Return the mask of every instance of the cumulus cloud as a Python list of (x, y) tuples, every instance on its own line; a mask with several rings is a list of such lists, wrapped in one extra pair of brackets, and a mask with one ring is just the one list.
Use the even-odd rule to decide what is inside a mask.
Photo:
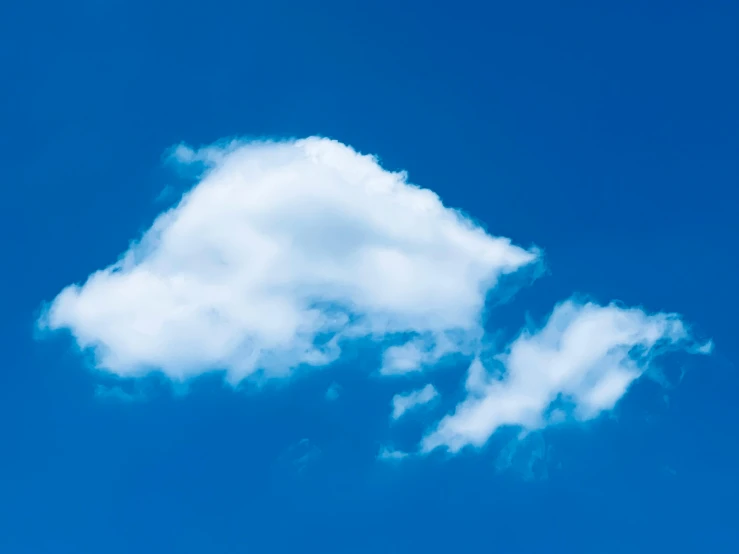
[(584, 421), (594, 418), (604, 411), (612, 409), (634, 381), (643, 374), (654, 357), (668, 350), (683, 347), (698, 353), (705, 353), (707, 348), (695, 345), (678, 315), (664, 313), (648, 314), (640, 309), (628, 309), (613, 304), (604, 306), (570, 300), (556, 306), (545, 325), (539, 329), (525, 329), (503, 352), (492, 359), (487, 368), (479, 357), (470, 365), (465, 385), (467, 397), (450, 413), (422, 441), (422, 450), (428, 452), (440, 447), (456, 452), (466, 446), (482, 447), (496, 430), (504, 426), (512, 426), (532, 430), (568, 419)]
[(486, 297), (502, 276), (536, 264), (539, 253), (513, 245), (509, 239), (492, 236), (462, 213), (444, 206), (435, 193), (408, 183), (405, 174), (385, 171), (374, 157), (363, 155), (340, 143), (320, 138), (281, 142), (235, 143), (195, 150), (181, 145), (172, 154), (177, 163), (202, 165), (206, 168), (199, 183), (173, 208), (159, 216), (148, 231), (112, 265), (90, 275), (84, 283), (67, 286), (50, 304), (40, 322), (43, 328), (69, 330), (81, 348), (93, 351), (99, 367), (122, 376), (139, 376), (155, 369), (178, 381), (212, 370), (224, 370), (234, 383), (260, 370), (279, 376), (300, 365), (324, 366), (340, 357), (342, 342), (364, 338), (395, 340), (385, 353), (383, 373), (414, 371), (450, 353), (473, 351), (482, 334), (482, 316)]
[(438, 396), (438, 392), (433, 385), (429, 384), (422, 388), (405, 394), (398, 394), (393, 397), (392, 402), (392, 412), (391, 416), (393, 420), (397, 420), (410, 410), (429, 403)]
[[(202, 172), (197, 184), (171, 209), (161, 214), (115, 263), (62, 290), (46, 308), (38, 323), (44, 329), (69, 331), (81, 349), (92, 352), (99, 368), (121, 377), (137, 377), (156, 370), (179, 382), (209, 371), (222, 370), (233, 384), (260, 372), (270, 377), (282, 376), (301, 366), (324, 366), (338, 359), (346, 342), (370, 339), (384, 348), (380, 373), (386, 376), (419, 372), (453, 354), (474, 359), (467, 372), (464, 399), (423, 437), (419, 451), (425, 454), (441, 447), (455, 453), (466, 446), (481, 447), (496, 430), (507, 425), (532, 430), (569, 420), (589, 420), (612, 408), (658, 354), (682, 346), (696, 353), (710, 354), (712, 343), (695, 346), (679, 316), (569, 300), (557, 306), (541, 328), (526, 328), (504, 350), (492, 355), (485, 351), (484, 316), (486, 301), (504, 277), (540, 267), (539, 252), (493, 235), (459, 211), (443, 205), (437, 194), (409, 183), (404, 173), (386, 171), (373, 156), (362, 155), (337, 141), (315, 138), (278, 142), (237, 142), (195, 150), (182, 145), (172, 151), (172, 160)], [(439, 395), (429, 386), (393, 397), (393, 420)], [(386, 448), (379, 453), (381, 459), (400, 460), (409, 454)], [(306, 440), (300, 444), (310, 459), (316, 453)], [(341, 389), (332, 385), (325, 398), (335, 400)]]

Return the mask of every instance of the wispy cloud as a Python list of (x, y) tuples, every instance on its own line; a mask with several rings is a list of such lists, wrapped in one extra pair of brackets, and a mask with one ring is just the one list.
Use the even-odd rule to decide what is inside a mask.
[(410, 410), (429, 403), (438, 396), (438, 392), (433, 385), (429, 384), (422, 388), (405, 394), (398, 394), (393, 397), (392, 402), (392, 412), (391, 416), (394, 421), (398, 419)]
[(338, 399), (340, 395), (341, 391), (341, 386), (337, 383), (332, 383), (326, 391), (325, 396), (326, 400), (330, 401), (334, 401)]
[(410, 455), (406, 452), (387, 447), (382, 447), (378, 454), (378, 459), (385, 461), (399, 461), (405, 459)]
[(316, 461), (321, 455), (321, 450), (307, 438), (303, 438), (290, 446), (282, 453), (278, 461), (282, 466), (290, 468), (298, 473), (302, 473), (308, 466)]
[(425, 437), (422, 447), (426, 452), (442, 447), (455, 452), (468, 445), (481, 447), (499, 427), (508, 426), (536, 429), (568, 419), (587, 420), (613, 408), (634, 380), (644, 373), (653, 358), (666, 350), (695, 346), (678, 315), (665, 313), (649, 314), (640, 309), (626, 309), (613, 304), (606, 306), (569, 300), (557, 306), (544, 326), (538, 329), (526, 329), (500, 354), (489, 360), (488, 368), (478, 357), (470, 366), (466, 383), (467, 397)]
[(526, 433), (522, 432), (501, 449), (497, 456), (495, 466), (498, 471), (509, 471), (517, 474), (526, 481), (533, 481), (546, 480), (549, 476), (553, 448), (545, 442), (541, 432)]

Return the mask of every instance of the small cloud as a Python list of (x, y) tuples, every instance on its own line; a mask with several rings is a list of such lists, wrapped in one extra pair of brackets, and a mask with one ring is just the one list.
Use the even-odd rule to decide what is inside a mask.
[(184, 144), (180, 144), (171, 149), (170, 155), (170, 159), (178, 163), (183, 164), (189, 164), (195, 162), (197, 157), (197, 153), (190, 147)]
[(383, 363), (379, 373), (385, 375), (399, 375), (421, 370), (423, 365), (429, 361), (429, 354), (427, 350), (420, 341), (414, 340), (401, 345), (392, 346), (386, 349), (383, 356)]
[(410, 410), (429, 403), (437, 397), (438, 393), (433, 385), (429, 384), (421, 389), (416, 390), (409, 393), (395, 395), (392, 400), (392, 412), (391, 416), (393, 420), (397, 420)]
[(341, 386), (335, 382), (330, 385), (326, 391), (325, 396), (326, 401), (334, 401), (338, 399), (340, 395), (341, 391)]
[(378, 459), (385, 461), (398, 461), (406, 458), (410, 455), (408, 453), (383, 446), (378, 454)]
[[(505, 351), (490, 360), (490, 370), (477, 358), (470, 367), (466, 384), (467, 397), (423, 439), (422, 450), (427, 453), (440, 446), (454, 453), (467, 446), (481, 447), (501, 427), (511, 426), (529, 430), (536, 430), (563, 420), (565, 416), (581, 421), (590, 420), (614, 407), (635, 380), (647, 371), (652, 360), (661, 353), (671, 350), (693, 351), (693, 342), (686, 327), (676, 314), (649, 314), (638, 308), (624, 308), (614, 304), (605, 306), (568, 300), (556, 306), (545, 325), (538, 329), (525, 328)], [(558, 409), (568, 408), (552, 420), (546, 417), (555, 398), (567, 399)]]
[(696, 353), (703, 354), (707, 355), (712, 353), (714, 349), (714, 344), (712, 340), (708, 340), (703, 344), (696, 349)]

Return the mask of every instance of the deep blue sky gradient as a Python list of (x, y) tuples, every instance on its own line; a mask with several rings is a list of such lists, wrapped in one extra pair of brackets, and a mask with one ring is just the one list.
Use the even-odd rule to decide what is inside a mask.
[[(739, 3), (730, 1), (553, 2), (226, 2), (89, 0), (84, 2), (5, 2), (0, 9), (0, 151), (3, 163), (0, 238), (4, 263), (0, 345), (0, 552), (9, 554), (321, 552), (492, 552), (509, 553), (738, 552), (739, 546), (739, 389), (737, 332), (739, 265)], [(373, 377), (374, 353), (359, 351), (339, 365), (265, 390), (232, 391), (209, 376), (181, 395), (155, 380), (121, 386), (145, 398), (134, 402), (94, 396), (97, 387), (111, 380), (93, 373), (65, 338), (36, 341), (33, 324), (41, 304), (67, 285), (110, 263), (188, 184), (162, 162), (167, 148), (182, 141), (198, 145), (233, 136), (276, 137), (326, 135), (378, 156), (388, 169), (406, 169), (412, 181), (438, 192), (447, 205), (461, 207), (495, 233), (544, 248), (549, 274), (491, 315), (491, 327), (513, 334), (528, 313), (537, 320), (573, 292), (681, 314), (717, 346), (710, 359), (666, 359), (662, 367), (676, 387), (666, 391), (648, 380), (637, 384), (613, 414), (587, 425), (548, 430), (519, 445), (507, 469), (499, 469), (510, 436), (500, 432), (483, 451), (386, 464), (374, 460), (381, 443), (417, 440), (420, 421), (390, 432), (387, 419), (394, 386)], [(324, 391), (335, 380), (343, 388), (337, 401), (325, 402)], [(445, 377), (453, 387), (464, 368), (450, 367)]]

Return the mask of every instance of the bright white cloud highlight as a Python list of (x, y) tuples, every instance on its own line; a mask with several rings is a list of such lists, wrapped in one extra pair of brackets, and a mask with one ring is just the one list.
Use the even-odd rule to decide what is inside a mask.
[(408, 411), (430, 402), (440, 394), (438, 392), (431, 383), (422, 388), (405, 394), (396, 394), (393, 398), (392, 404), (393, 408), (391, 417), (396, 420), (401, 418)]
[[(613, 304), (606, 306), (568, 301), (557, 306), (542, 329), (526, 329), (511, 343), (505, 352), (495, 357), (488, 370), (478, 358), (470, 366), (466, 382), (467, 397), (426, 436), (422, 443), (422, 450), (428, 452), (440, 447), (456, 452), (468, 445), (479, 447), (501, 426), (514, 426), (526, 429), (537, 429), (564, 419), (588, 420), (614, 407), (633, 381), (641, 375), (655, 356), (668, 349), (686, 347), (695, 353), (706, 353), (706, 347), (696, 347), (680, 319), (674, 314), (659, 313), (650, 315), (639, 309), (626, 309)], [(555, 409), (555, 400), (562, 405)]]
[[(51, 303), (40, 324), (50, 329), (69, 329), (81, 348), (93, 350), (99, 367), (122, 376), (135, 376), (157, 369), (174, 379), (185, 379), (205, 371), (223, 369), (234, 383), (259, 370), (278, 376), (302, 364), (321, 366), (339, 358), (342, 341), (366, 337), (377, 339), (408, 337), (408, 344), (386, 350), (384, 373), (413, 371), (451, 352), (469, 351), (482, 336), (481, 321), (485, 298), (501, 277), (537, 261), (537, 251), (516, 247), (508, 239), (493, 237), (458, 211), (445, 207), (435, 193), (407, 183), (405, 174), (384, 171), (375, 158), (362, 155), (335, 141), (311, 138), (280, 143), (238, 143), (196, 151), (180, 146), (173, 155), (180, 163), (204, 163), (208, 168), (199, 184), (175, 207), (158, 217), (149, 230), (114, 264), (91, 275), (83, 284), (66, 287)], [(608, 391), (591, 390), (595, 402)]]
[(429, 403), (438, 396), (438, 392), (433, 385), (429, 384), (422, 388), (405, 394), (398, 394), (393, 397), (392, 402), (392, 412), (391, 416), (393, 420), (397, 420), (410, 410)]

